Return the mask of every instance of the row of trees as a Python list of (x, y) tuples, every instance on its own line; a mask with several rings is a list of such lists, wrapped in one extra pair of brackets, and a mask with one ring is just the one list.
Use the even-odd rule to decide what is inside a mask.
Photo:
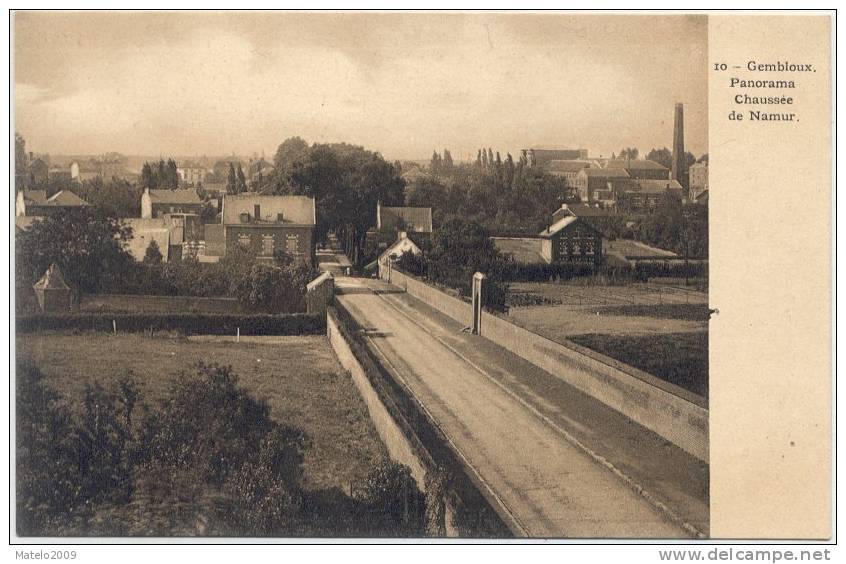
[(177, 164), (174, 159), (170, 158), (166, 160), (162, 159), (157, 163), (153, 163), (145, 162), (142, 167), (139, 183), (142, 189), (168, 189), (173, 190), (178, 188), (180, 178), (177, 169)]
[(453, 170), (455, 166), (450, 152), (448, 149), (444, 149), (443, 155), (435, 151), (432, 156), (430, 163), (430, 172), (435, 175), (444, 174), (450, 174)]
[(247, 182), (241, 163), (239, 162), (236, 168), (233, 162), (229, 164), (229, 170), (227, 178), (227, 194), (240, 194), (248, 191)]
[(572, 199), (570, 191), (563, 179), (547, 174), (540, 167), (529, 167), (524, 157), (516, 162), (509, 153), (504, 160), (491, 149), (480, 149), (475, 163), (454, 165), (450, 171), (443, 171), (438, 175), (415, 179), (405, 190), (406, 205), (432, 207), (436, 225), (442, 223), (451, 216), (459, 216), (473, 220), (493, 233), (534, 235), (547, 225), (550, 213), (563, 202)]

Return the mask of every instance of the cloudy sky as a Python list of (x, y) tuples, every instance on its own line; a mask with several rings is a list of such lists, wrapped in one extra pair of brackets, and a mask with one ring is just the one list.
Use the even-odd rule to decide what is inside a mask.
[(641, 15), (485, 14), (192, 12), (166, 13), (19, 13), (15, 13), (15, 128), (27, 139), (27, 149), (54, 154), (95, 154), (110, 151), (148, 155), (206, 155), (272, 153), (281, 141), (296, 134), (311, 142), (347, 141), (380, 151), (388, 158), (427, 158), (434, 149), (449, 148), (455, 157), (474, 157), (479, 145), (513, 153), (522, 147), (545, 145), (588, 148), (593, 156), (606, 155), (623, 147), (671, 147), (674, 102), (685, 103), (685, 146), (697, 155), (707, 151), (707, 23), (704, 17)]

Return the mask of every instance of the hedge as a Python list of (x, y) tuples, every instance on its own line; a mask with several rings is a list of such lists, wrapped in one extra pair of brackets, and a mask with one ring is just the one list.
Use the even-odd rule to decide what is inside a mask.
[(241, 335), (273, 335), (277, 336), (325, 334), (326, 321), (325, 316), (310, 314), (291, 314), (281, 315), (259, 314), (209, 314), (195, 313), (161, 314), (93, 313), (66, 313), (42, 314), (19, 316), (16, 320), (17, 333), (25, 333), (49, 330), (88, 330), (110, 332), (115, 328), (120, 332), (170, 331), (178, 331), (187, 335), (203, 334), (208, 335), (235, 335), (239, 328)]
[(510, 282), (545, 282), (551, 280), (568, 280), (573, 278), (588, 277), (597, 275), (619, 280), (626, 280), (634, 282), (646, 282), (650, 278), (661, 278), (665, 277), (676, 278), (700, 278), (708, 276), (708, 262), (663, 262), (638, 262), (632, 267), (620, 267), (603, 265), (597, 268), (590, 264), (566, 263), (555, 264), (535, 263), (507, 263), (503, 269), (503, 277)]

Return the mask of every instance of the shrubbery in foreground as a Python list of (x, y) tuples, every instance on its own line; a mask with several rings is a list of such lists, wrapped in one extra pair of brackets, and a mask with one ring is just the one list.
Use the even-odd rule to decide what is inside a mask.
[[(303, 488), (302, 462), (310, 443), (303, 431), (271, 419), (268, 404), (253, 397), (243, 388), (230, 368), (199, 363), (195, 372), (180, 374), (158, 407), (145, 404), (141, 390), (131, 378), (125, 378), (112, 390), (96, 384), (86, 386), (79, 416), (71, 416), (71, 407), (48, 386), (40, 372), (29, 364), (17, 366), (17, 529), (20, 536), (109, 535), (150, 535), (307, 536), (330, 533), (363, 536), (424, 536), (426, 501), (406, 467), (389, 462), (376, 465), (363, 483), (354, 488), (357, 494), (343, 503), (343, 510), (327, 506), (317, 520), (313, 514), (305, 515), (304, 500), (314, 495)], [(327, 525), (344, 520), (355, 525), (342, 531), (327, 530)]]

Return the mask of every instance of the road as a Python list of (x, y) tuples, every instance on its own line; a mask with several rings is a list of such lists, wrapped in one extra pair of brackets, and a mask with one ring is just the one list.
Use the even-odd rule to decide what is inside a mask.
[(395, 288), (377, 280), (339, 277), (336, 281), (338, 299), (366, 329), (370, 345), (389, 370), (409, 388), (444, 432), (460, 455), (525, 535), (533, 537), (580, 538), (684, 538), (691, 534), (625, 481), (529, 406), (490, 375), (483, 362), (469, 357), (449, 344), (452, 337), (443, 326), (418, 316), (396, 292)]

